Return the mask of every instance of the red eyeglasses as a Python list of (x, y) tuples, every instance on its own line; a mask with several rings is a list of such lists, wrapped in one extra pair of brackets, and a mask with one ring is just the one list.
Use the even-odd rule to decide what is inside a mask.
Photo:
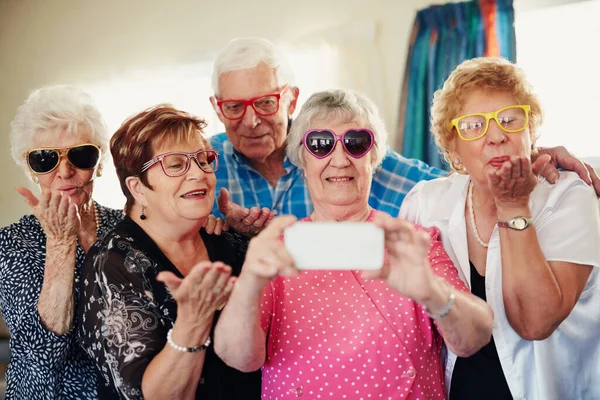
[(217, 105), (226, 119), (235, 120), (242, 118), (245, 114), (247, 107), (251, 106), (258, 115), (263, 116), (267, 116), (275, 114), (279, 109), (280, 100), (287, 90), (289, 86), (285, 85), (282, 90), (278, 93), (259, 96), (246, 100), (238, 100), (234, 99), (228, 100), (218, 100)]

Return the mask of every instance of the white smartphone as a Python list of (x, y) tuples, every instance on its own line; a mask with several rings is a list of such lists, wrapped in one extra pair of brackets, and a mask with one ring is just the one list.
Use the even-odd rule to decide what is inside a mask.
[(298, 222), (284, 230), (284, 245), (293, 258), (298, 269), (315, 270), (349, 270), (354, 269), (363, 270), (378, 269), (383, 266), (384, 258), (384, 233), (382, 229), (370, 223), (336, 222), (326, 223), (310, 222)]

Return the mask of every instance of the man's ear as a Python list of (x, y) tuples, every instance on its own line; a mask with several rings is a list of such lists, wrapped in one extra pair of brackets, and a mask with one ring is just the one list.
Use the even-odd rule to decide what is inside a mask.
[(293, 95), (293, 99), (291, 100), (290, 105), (288, 109), (288, 118), (291, 118), (296, 108), (299, 95), (299, 88), (295, 86), (290, 86), (290, 90)]
[(138, 204), (146, 204), (145, 192), (148, 188), (142, 183), (139, 177), (135, 176), (130, 176), (126, 178), (125, 182), (128, 189)]
[(215, 96), (210, 96), (210, 98), (209, 99), (211, 104), (221, 123), (225, 124), (224, 120), (224, 117), (223, 117), (220, 109), (217, 104), (217, 100)]

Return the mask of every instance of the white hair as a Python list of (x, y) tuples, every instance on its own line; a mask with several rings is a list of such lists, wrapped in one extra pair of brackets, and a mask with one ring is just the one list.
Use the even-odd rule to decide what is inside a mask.
[(295, 81), (294, 75), (288, 62), (274, 44), (265, 39), (261, 38), (248, 37), (246, 38), (238, 38), (231, 41), (220, 51), (215, 60), (212, 78), (212, 86), (214, 94), (218, 97), (220, 92), (219, 87), (219, 78), (221, 74), (228, 72), (255, 68), (261, 63), (267, 64), (267, 66), (276, 70), (276, 74), (278, 86), (281, 87), (286, 84), (293, 85)]
[(71, 85), (57, 85), (49, 87), (43, 87), (32, 92), (24, 103), (18, 108), (14, 119), (11, 124), (10, 136), (11, 152), (16, 163), (25, 169), (27, 175), (30, 176), (25, 154), (36, 146), (36, 137), (43, 135), (55, 135), (64, 132), (77, 137), (82, 125), (90, 128), (92, 134), (90, 141), (101, 149), (102, 159), (107, 155), (109, 137), (105, 123), (99, 111), (94, 104), (90, 95)]
[(366, 125), (363, 127), (372, 131), (374, 136), (374, 144), (371, 150), (371, 157), (373, 169), (381, 163), (386, 153), (388, 133), (382, 117), (375, 104), (363, 94), (350, 90), (332, 89), (315, 93), (309, 97), (302, 107), (298, 115), (293, 122), (287, 140), (287, 156), (294, 165), (303, 168), (304, 164), (303, 153), (305, 149), (301, 142), (305, 133), (309, 130), (315, 121), (325, 121), (337, 125), (351, 122), (355, 122)]

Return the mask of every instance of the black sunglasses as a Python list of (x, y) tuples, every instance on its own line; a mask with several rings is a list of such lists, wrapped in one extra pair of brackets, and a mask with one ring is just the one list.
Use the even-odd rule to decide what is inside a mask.
[(59, 165), (61, 157), (65, 156), (70, 164), (76, 168), (87, 170), (95, 168), (98, 164), (100, 157), (100, 151), (99, 147), (93, 144), (83, 144), (74, 146), (61, 148), (44, 148), (34, 149), (28, 152), (27, 157), (27, 162), (31, 170), (37, 174), (45, 174), (51, 172)]

